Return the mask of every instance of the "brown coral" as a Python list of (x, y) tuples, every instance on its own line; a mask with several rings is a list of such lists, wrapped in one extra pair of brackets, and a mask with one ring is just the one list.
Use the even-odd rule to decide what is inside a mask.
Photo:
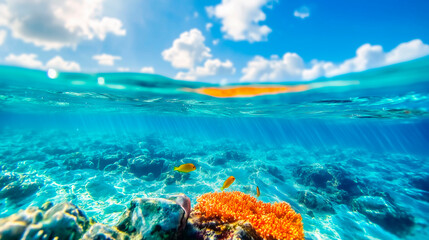
[(197, 211), (208, 220), (218, 219), (224, 222), (233, 222), (241, 220), (250, 222), (260, 236), (265, 239), (304, 239), (304, 233), (301, 215), (295, 212), (288, 203), (284, 202), (271, 204), (262, 202), (251, 196), (237, 191), (232, 192), (222, 192), (208, 193), (204, 194), (197, 199), (197, 204), (194, 210)]

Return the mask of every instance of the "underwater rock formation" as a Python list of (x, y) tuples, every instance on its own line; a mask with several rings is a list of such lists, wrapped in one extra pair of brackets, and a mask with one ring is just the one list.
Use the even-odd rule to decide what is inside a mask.
[[(340, 204), (346, 204), (351, 209), (364, 215), (371, 221), (377, 224), (386, 230), (400, 237), (410, 233), (415, 224), (413, 216), (407, 213), (405, 209), (397, 205), (392, 197), (387, 193), (373, 187), (369, 187), (368, 184), (357, 178), (351, 178), (352, 174), (348, 172), (340, 166), (329, 164), (322, 165), (318, 164), (297, 167), (292, 174), (296, 177), (298, 183), (310, 187), (311, 191), (299, 192), (297, 196), (298, 201), (307, 207), (314, 210), (323, 212), (329, 210), (329, 203), (334, 202)], [(323, 195), (326, 199), (322, 201), (315, 196)]]
[(0, 198), (6, 198), (15, 203), (35, 193), (41, 188), (42, 184), (38, 181), (30, 181), (26, 175), (22, 174), (10, 173), (2, 172), (2, 176), (0, 176)]
[(144, 239), (148, 240), (165, 239), (177, 239), (181, 234), (186, 225), (187, 217), (190, 211), (190, 201), (188, 197), (184, 196), (175, 196), (170, 199), (154, 198), (139, 198), (133, 199), (128, 210), (123, 214), (117, 225), (117, 229), (127, 233), (134, 239)]
[(162, 171), (163, 168), (166, 161), (163, 159), (151, 159), (144, 155), (142, 155), (128, 160), (128, 166), (130, 170), (130, 172), (134, 174), (136, 177), (140, 177), (145, 176), (151, 179), (145, 179), (147, 180), (151, 180), (156, 179), (161, 175)]
[(249, 222), (239, 221), (232, 223), (223, 222), (219, 220), (215, 220), (207, 221), (201, 214), (193, 212), (188, 220), (188, 225), (186, 229), (184, 238), (186, 239), (207, 240), (205, 239), (222, 240), (230, 239), (239, 240), (260, 240), (264, 239), (257, 234), (255, 230)]
[[(30, 207), (8, 217), (0, 219), (0, 240), (79, 240), (123, 240), (194, 239), (198, 240), (206, 239), (219, 240), (234, 239), (238, 240), (287, 239), (304, 239), (303, 227), (300, 215), (295, 213), (288, 204), (284, 203), (269, 204), (258, 201), (249, 195), (238, 192), (208, 193), (199, 198), (199, 204), (192, 212), (190, 198), (183, 194), (174, 195), (166, 198), (136, 198), (132, 200), (129, 207), (122, 215), (116, 226), (107, 226), (90, 219), (77, 207), (71, 203), (65, 202), (55, 205), (49, 202), (45, 203), (41, 208)], [(225, 200), (214, 206), (210, 204), (222, 199)], [(208, 205), (212, 206), (214, 212), (208, 212), (212, 210)]]
[(117, 240), (140, 239), (175, 239), (180, 238), (187, 224), (187, 220), (191, 211), (191, 205), (190, 200), (185, 194), (179, 194), (164, 198), (137, 198), (131, 201), (130, 207), (122, 216), (116, 228), (112, 227), (95, 222), (87, 218), (85, 214), (79, 208), (72, 204), (65, 202), (55, 205), (49, 202), (39, 208), (35, 207), (30, 207), (6, 218), (0, 219), (0, 240), (17, 240), (21, 239), (26, 240), (59, 240), (63, 239), (72, 240), (84, 239), (85, 240), (97, 240), (104, 239)]
[(129, 240), (130, 238), (128, 235), (119, 231), (114, 228), (98, 223), (95, 224), (91, 226), (91, 227), (85, 234), (82, 238), (82, 240)]
[(335, 211), (332, 206), (332, 205), (329, 201), (318, 194), (316, 194), (310, 191), (298, 191), (297, 196), (298, 202), (304, 204), (307, 208), (318, 211), (322, 212), (335, 213)]
[(81, 238), (81, 237), (89, 227), (89, 220), (83, 212), (76, 206), (70, 203), (65, 202), (51, 207), (51, 204), (46, 204), (40, 208), (30, 207), (6, 218), (0, 220), (0, 239), (49, 239), (65, 239), (76, 240)]
[(362, 214), (368, 217), (369, 220), (379, 225), (388, 231), (403, 237), (410, 233), (411, 230), (414, 225), (414, 217), (405, 211), (401, 208), (393, 204), (381, 197), (371, 196), (362, 196), (353, 200), (352, 205), (353, 210), (357, 211)]

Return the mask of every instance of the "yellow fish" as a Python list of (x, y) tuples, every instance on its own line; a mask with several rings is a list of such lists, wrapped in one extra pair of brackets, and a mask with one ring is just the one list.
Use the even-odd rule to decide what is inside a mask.
[(222, 191), (227, 188), (235, 181), (235, 177), (231, 176), (224, 182), (224, 183), (222, 187), (221, 186), (221, 191)]
[(188, 163), (186, 164), (184, 164), (178, 167), (174, 167), (174, 170), (177, 171), (186, 173), (196, 170), (196, 168), (194, 164)]
[(258, 186), (256, 186), (256, 192), (258, 194), (256, 194), (258, 198), (260, 195), (260, 191)]

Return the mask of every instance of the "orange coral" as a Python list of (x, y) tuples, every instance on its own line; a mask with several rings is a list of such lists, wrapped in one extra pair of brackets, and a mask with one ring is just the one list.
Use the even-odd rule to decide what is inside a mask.
[(231, 192), (222, 192), (208, 193), (204, 194), (197, 199), (197, 204), (193, 210), (200, 212), (202, 216), (209, 220), (218, 219), (224, 222), (232, 222), (242, 220), (250, 222), (258, 234), (265, 239), (304, 239), (304, 233), (301, 215), (295, 212), (288, 203), (284, 202), (271, 204), (262, 202), (251, 196), (237, 191)]

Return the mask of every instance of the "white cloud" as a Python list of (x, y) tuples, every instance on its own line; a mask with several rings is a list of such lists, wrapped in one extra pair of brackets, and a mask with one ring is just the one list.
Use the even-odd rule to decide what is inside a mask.
[(267, 25), (259, 25), (259, 22), (264, 21), (266, 17), (265, 13), (261, 10), (270, 0), (222, 0), (222, 2), (215, 6), (210, 6), (205, 9), (210, 17), (215, 17), (221, 19), (222, 25), (221, 31), (227, 34), (223, 37), (237, 41), (246, 40), (250, 42), (254, 42), (266, 40), (267, 35), (272, 31)]
[(3, 44), (7, 35), (7, 32), (4, 30), (0, 30), (0, 46)]
[(35, 54), (23, 54), (17, 55), (13, 54), (9, 54), (5, 59), (6, 62), (13, 65), (25, 67), (30, 68), (41, 69), (45, 69), (52, 68), (56, 70), (67, 71), (80, 71), (80, 66), (77, 62), (64, 60), (61, 56), (56, 56), (51, 59), (44, 65), (41, 61), (37, 59), (39, 57)]
[(387, 54), (386, 57), (386, 62), (387, 64), (391, 64), (405, 61), (414, 59), (416, 58), (425, 56), (429, 54), (429, 45), (424, 44), (420, 39), (416, 39), (409, 42), (403, 43), (399, 45), (394, 49)]
[(211, 31), (210, 30), (213, 26), (213, 24), (211, 23), (207, 23), (205, 27), (207, 31)]
[(129, 72), (130, 70), (130, 68), (124, 67), (118, 67), (117, 70), (119, 72)]
[(286, 53), (281, 60), (278, 56), (274, 55), (269, 59), (266, 59), (260, 56), (257, 56), (247, 64), (247, 67), (243, 68), (242, 73), (243, 71), (244, 75), (241, 79), (241, 81), (251, 81), (256, 79), (260, 81), (275, 81), (281, 79), (296, 79), (301, 77), (301, 72), (304, 66), (304, 63), (300, 56), (295, 53)]
[(294, 11), (294, 16), (299, 18), (304, 19), (310, 16), (310, 12), (308, 8), (305, 6), (303, 6), (298, 9)]
[(193, 81), (199, 78), (217, 75), (233, 74), (235, 73), (235, 69), (232, 62), (228, 60), (227, 60), (223, 62), (218, 59), (210, 59), (206, 60), (203, 66), (199, 66), (187, 72), (180, 72), (176, 75), (175, 79), (188, 80)]
[(140, 72), (143, 73), (151, 73), (151, 74), (155, 73), (155, 71), (153, 67), (144, 67), (140, 69)]
[[(204, 43), (205, 39), (201, 32), (197, 29), (192, 29), (192, 30), (182, 33), (178, 39), (174, 40), (173, 45), (170, 49), (164, 50), (162, 53), (164, 60), (171, 62), (173, 67), (187, 69), (187, 72), (181, 72), (177, 73), (175, 78), (183, 80), (197, 80), (198, 78), (225, 74), (232, 74), (236, 72), (232, 62), (228, 60), (223, 62), (218, 59), (212, 59), (211, 50)], [(198, 66), (196, 65), (204, 61), (203, 66)]]
[(217, 45), (218, 44), (220, 40), (218, 39), (214, 39), (212, 42), (213, 45)]
[(97, 61), (99, 65), (112, 66), (114, 65), (114, 61), (116, 60), (120, 60), (123, 59), (119, 56), (115, 56), (107, 54), (102, 54), (98, 55), (94, 55), (92, 58)]
[(301, 57), (295, 53), (286, 53), (281, 59), (275, 55), (267, 59), (260, 56), (255, 56), (252, 60), (248, 62), (246, 67), (242, 69), (243, 75), (240, 80), (244, 82), (249, 81), (282, 81), (311, 80), (323, 76), (329, 77), (352, 72), (363, 71), (372, 68), (384, 66), (391, 64), (410, 60), (429, 55), (429, 45), (424, 44), (419, 38), (399, 45), (388, 53), (384, 52), (382, 46), (376, 45), (365, 44), (358, 48), (355, 57), (338, 64), (332, 62), (315, 60), (311, 61), (310, 66), (306, 67)]
[(64, 0), (60, 1), (56, 0), (5, 0), (4, 3), (0, 3), (0, 26), (4, 26), (10, 29), (13, 37), (43, 48), (46, 50), (55, 49), (59, 49), (65, 47), (76, 47), (79, 42), (83, 40), (90, 40), (96, 38), (104, 40), (107, 34), (111, 34), (120, 36), (124, 36), (127, 32), (123, 28), (122, 23), (119, 19), (102, 16), (102, 10), (103, 0)]
[(179, 38), (174, 40), (172, 47), (163, 51), (162, 54), (164, 60), (170, 62), (174, 68), (180, 68), (191, 69), (197, 64), (203, 61), (203, 60), (211, 57), (210, 50), (204, 43), (205, 38), (199, 30), (194, 28), (192, 30), (182, 33)]
[(47, 62), (46, 65), (47, 68), (52, 68), (57, 70), (68, 71), (80, 71), (80, 66), (77, 62), (71, 61), (65, 61), (62, 57), (58, 56), (56, 56)]
[(37, 60), (37, 55), (35, 54), (23, 54), (17, 55), (13, 54), (9, 54), (5, 59), (5, 61), (13, 65), (14, 65), (31, 68), (43, 68), (43, 64), (41, 61)]

